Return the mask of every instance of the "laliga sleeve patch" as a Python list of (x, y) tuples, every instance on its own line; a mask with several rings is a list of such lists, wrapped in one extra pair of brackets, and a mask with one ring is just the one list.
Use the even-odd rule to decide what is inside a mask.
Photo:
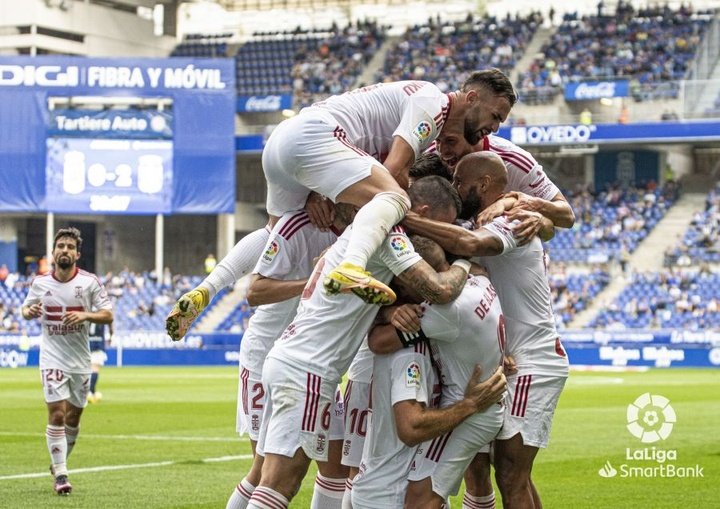
[(413, 131), (413, 134), (417, 140), (421, 143), (425, 142), (430, 136), (432, 132), (432, 126), (429, 121), (424, 120), (417, 124)]
[(398, 258), (412, 254), (409, 246), (407, 237), (400, 235), (393, 235), (390, 240), (390, 245), (393, 251)]
[(280, 247), (277, 241), (273, 240), (268, 244), (267, 248), (263, 254), (261, 258), (263, 262), (268, 264), (272, 263), (272, 262), (279, 251)]
[(406, 369), (406, 387), (412, 387), (419, 388), (421, 384), (421, 372), (420, 367), (418, 363), (413, 361), (409, 363)]

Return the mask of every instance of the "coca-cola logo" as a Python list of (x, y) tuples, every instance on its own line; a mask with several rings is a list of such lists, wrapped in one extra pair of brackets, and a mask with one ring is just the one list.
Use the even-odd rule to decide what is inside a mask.
[(281, 103), (282, 97), (279, 95), (271, 95), (267, 96), (252, 96), (247, 99), (245, 103), (245, 111), (255, 111), (259, 112), (266, 111), (277, 111), (281, 109)]
[(610, 98), (615, 96), (615, 92), (616, 84), (613, 82), (600, 82), (595, 84), (586, 83), (582, 83), (578, 85), (574, 93), (575, 99), (580, 100), (591, 99)]

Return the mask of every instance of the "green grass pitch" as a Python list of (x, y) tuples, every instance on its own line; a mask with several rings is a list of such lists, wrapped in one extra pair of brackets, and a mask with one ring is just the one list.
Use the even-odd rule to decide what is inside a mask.
[[(80, 436), (69, 462), (74, 490), (70, 497), (59, 497), (53, 493), (44, 434), (46, 415), (37, 369), (0, 369), (0, 508), (143, 508), (224, 508), (228, 495), (249, 466), (250, 443), (234, 434), (237, 376), (235, 368), (107, 368), (103, 370), (98, 387), (105, 396), (100, 404), (89, 405), (83, 417)], [(634, 508), (719, 507), (720, 439), (717, 430), (720, 419), (720, 370), (688, 370), (673, 369), (644, 372), (572, 373), (555, 416), (550, 447), (538, 456), (533, 474), (546, 508)], [(626, 407), (645, 392), (668, 397), (678, 417), (671, 434), (665, 441), (644, 445), (626, 430)], [(652, 448), (676, 451), (676, 460), (664, 462), (684, 467), (701, 465), (703, 478), (630, 478), (621, 476), (621, 466), (650, 467), (661, 465), (653, 460), (626, 460), (626, 449), (652, 452)], [(309, 508), (314, 472), (312, 468), (291, 508)], [(602, 478), (598, 472), (608, 462), (619, 473), (613, 478)], [(452, 507), (460, 508), (460, 497), (452, 500)]]

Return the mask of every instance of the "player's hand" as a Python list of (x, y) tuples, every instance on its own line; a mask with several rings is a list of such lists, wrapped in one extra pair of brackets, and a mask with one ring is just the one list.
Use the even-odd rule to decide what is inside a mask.
[(422, 313), (422, 306), (415, 304), (405, 304), (395, 308), (391, 313), (389, 317), (389, 322), (397, 329), (403, 332), (410, 333), (416, 332), (420, 330)]
[(517, 202), (517, 198), (512, 193), (508, 193), (479, 213), (475, 219), (476, 226), (482, 226), (491, 223), (495, 218), (505, 214), (505, 212), (511, 210)]
[(63, 316), (62, 323), (69, 326), (76, 325), (83, 323), (87, 318), (87, 313), (80, 311), (69, 311)]
[(470, 400), (478, 412), (482, 411), (499, 402), (504, 398), (507, 386), (507, 382), (502, 367), (498, 367), (491, 377), (480, 383), (482, 372), (481, 366), (477, 365), (468, 383), (465, 393), (465, 398)]
[(511, 356), (508, 355), (503, 358), (503, 363), (504, 375), (508, 376), (516, 374), (518, 371), (517, 365), (515, 359)]
[(542, 227), (542, 215), (537, 212), (515, 208), (507, 213), (507, 217), (508, 221), (519, 221), (521, 222), (513, 227), (513, 233), (519, 245), (524, 245), (531, 241), (540, 231)]
[(528, 195), (524, 193), (520, 192), (512, 192), (505, 195), (516, 197), (517, 201), (513, 208), (517, 208), (529, 211), (537, 212), (541, 212), (544, 202), (542, 199)]
[(315, 192), (311, 192), (306, 202), (305, 209), (308, 214), (311, 223), (322, 231), (328, 231), (330, 227), (333, 223), (335, 218), (335, 206), (329, 199)]
[(38, 302), (29, 306), (26, 308), (28, 317), (30, 317), (27, 319), (32, 319), (41, 317), (42, 315), (42, 304)]

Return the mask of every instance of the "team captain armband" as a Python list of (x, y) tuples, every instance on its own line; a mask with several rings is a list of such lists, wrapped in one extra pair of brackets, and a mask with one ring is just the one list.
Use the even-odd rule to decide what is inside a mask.
[(407, 333), (400, 330), (396, 328), (396, 333), (404, 348), (414, 345), (422, 341), (428, 339), (422, 330), (422, 329), (416, 332)]

